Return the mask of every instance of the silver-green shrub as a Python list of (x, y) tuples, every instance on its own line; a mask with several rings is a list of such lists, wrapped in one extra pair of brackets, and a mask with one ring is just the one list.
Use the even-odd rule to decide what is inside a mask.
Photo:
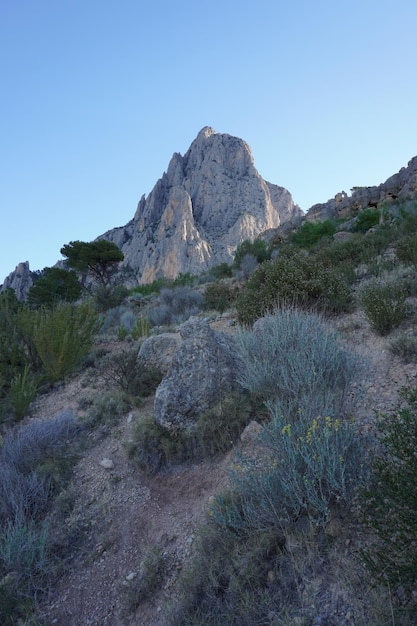
[(243, 387), (263, 401), (274, 401), (277, 408), (285, 418), (301, 410), (304, 415), (314, 417), (340, 410), (349, 384), (360, 369), (361, 365), (357, 358), (346, 350), (339, 337), (320, 315), (291, 308), (282, 308), (258, 320), (252, 330), (241, 330), (237, 338), (242, 353), (245, 366), (240, 375), (240, 382)]

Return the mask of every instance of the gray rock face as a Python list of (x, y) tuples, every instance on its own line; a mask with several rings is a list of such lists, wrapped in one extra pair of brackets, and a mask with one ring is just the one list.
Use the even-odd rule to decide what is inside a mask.
[(402, 168), (398, 173), (390, 177), (383, 183), (377, 186), (363, 187), (354, 187), (350, 197), (344, 192), (336, 194), (335, 198), (329, 200), (325, 203), (313, 205), (306, 214), (306, 219), (310, 221), (324, 220), (330, 218), (341, 217), (346, 218), (362, 209), (372, 207), (377, 207), (383, 203), (392, 201), (397, 199), (404, 200), (411, 198), (417, 194), (417, 156), (410, 160), (407, 166)]
[(265, 230), (278, 227), (282, 221), (295, 221), (303, 214), (286, 189), (264, 181), (256, 170), (249, 146), (241, 139), (225, 134), (216, 133), (211, 127), (204, 127), (183, 157), (177, 153), (173, 155), (167, 170), (147, 198), (143, 196), (139, 202), (135, 216), (126, 226), (109, 231), (100, 237), (118, 244), (125, 256), (124, 264), (133, 269), (140, 283), (151, 282), (159, 277), (175, 278), (181, 273), (197, 274), (219, 263), (231, 261), (237, 245), (247, 238), (252, 240)]
[(33, 280), (28, 261), (18, 264), (14, 271), (5, 279), (3, 284), (0, 289), (0, 291), (4, 291), (8, 288), (12, 288), (15, 292), (16, 296), (19, 301), (25, 301), (27, 297), (28, 292), (34, 281)]
[(163, 333), (161, 334), (148, 337), (143, 343), (138, 354), (138, 361), (144, 363), (148, 366), (158, 368), (164, 375), (168, 372), (172, 362), (173, 356), (181, 342), (181, 338), (176, 333)]
[(236, 376), (240, 363), (239, 352), (232, 338), (211, 329), (207, 322), (196, 318), (191, 318), (180, 327), (180, 333), (183, 341), (174, 355), (167, 375), (160, 384), (156, 392), (154, 408), (155, 422), (172, 432), (181, 432), (185, 430), (192, 430), (199, 415), (217, 404), (225, 394), (238, 388)]

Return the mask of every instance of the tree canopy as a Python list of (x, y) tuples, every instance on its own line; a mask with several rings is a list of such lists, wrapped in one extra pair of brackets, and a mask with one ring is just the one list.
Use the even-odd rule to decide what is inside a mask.
[(59, 301), (74, 302), (81, 296), (82, 287), (74, 270), (66, 270), (56, 267), (48, 267), (44, 269), (42, 274), (31, 287), (28, 293), (28, 304), (33, 307), (37, 307), (43, 305), (51, 306)]
[(97, 282), (105, 286), (109, 284), (113, 275), (118, 270), (118, 265), (124, 258), (122, 251), (113, 243), (103, 239), (90, 242), (74, 241), (61, 247), (61, 254), (67, 258), (67, 266), (80, 272), (87, 272)]

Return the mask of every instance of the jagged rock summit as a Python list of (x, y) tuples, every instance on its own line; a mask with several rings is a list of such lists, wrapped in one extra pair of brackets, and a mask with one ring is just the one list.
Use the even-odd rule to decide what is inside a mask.
[(10, 288), (14, 290), (18, 300), (22, 301), (26, 300), (30, 288), (33, 284), (33, 277), (29, 267), (29, 262), (25, 261), (17, 265), (14, 271), (7, 276), (0, 289), (0, 292)]
[(265, 230), (275, 228), (287, 222), (297, 224), (303, 215), (287, 190), (263, 180), (256, 169), (250, 148), (243, 140), (226, 134), (220, 134), (210, 127), (205, 127), (199, 133), (184, 156), (178, 153), (174, 154), (165, 173), (157, 182), (150, 194), (141, 198), (134, 218), (125, 226), (113, 229), (100, 236), (113, 242), (121, 248), (125, 257), (124, 264), (133, 270), (136, 280), (140, 283), (151, 282), (160, 277), (174, 278), (181, 273), (198, 274), (219, 263), (231, 261), (237, 245), (247, 238), (252, 240)]

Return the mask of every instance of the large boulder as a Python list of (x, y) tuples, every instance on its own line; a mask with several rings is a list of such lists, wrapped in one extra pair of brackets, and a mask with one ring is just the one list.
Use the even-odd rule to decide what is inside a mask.
[(167, 374), (171, 365), (173, 357), (182, 340), (178, 333), (164, 333), (148, 337), (143, 343), (138, 354), (138, 362), (143, 363), (147, 366), (157, 368), (163, 375)]
[(173, 357), (169, 372), (160, 384), (156, 392), (154, 410), (156, 423), (172, 432), (192, 431), (200, 414), (218, 404), (226, 394), (238, 389), (237, 372), (241, 366), (240, 353), (234, 341), (231, 337), (210, 328), (207, 321), (195, 318), (191, 318), (180, 327), (180, 334), (183, 341)]

